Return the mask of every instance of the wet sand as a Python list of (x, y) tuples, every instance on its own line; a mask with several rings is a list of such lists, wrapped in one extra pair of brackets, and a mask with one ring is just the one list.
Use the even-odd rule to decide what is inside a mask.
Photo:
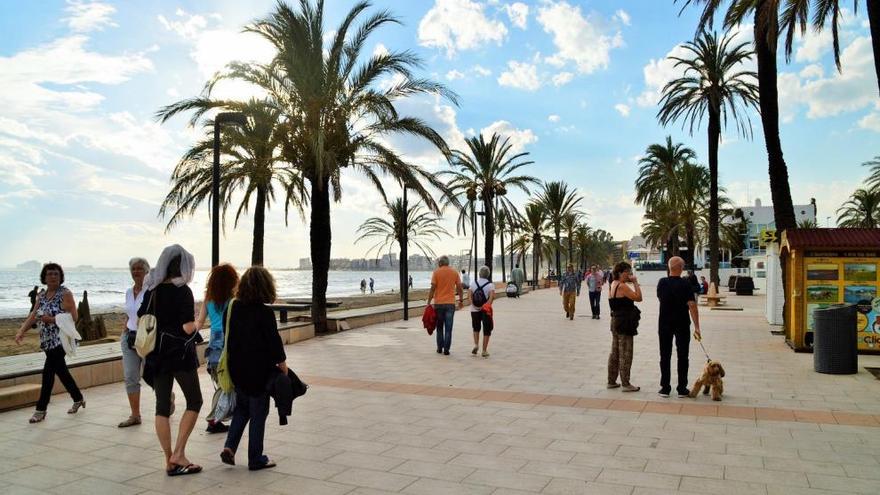
[[(23, 318), (2, 318), (0, 322), (0, 357), (40, 351), (38, 329), (31, 329), (27, 332), (21, 345), (17, 345), (14, 340), (15, 334), (23, 322)], [(332, 301), (342, 301), (342, 305), (329, 311), (353, 309), (392, 303), (401, 300), (398, 292), (378, 292), (373, 294), (338, 297), (327, 297)], [(118, 340), (125, 327), (126, 315), (120, 312), (100, 314), (104, 319), (107, 330), (107, 339), (112, 340)], [(410, 301), (422, 300), (427, 297), (427, 289), (415, 289), (410, 291)], [(290, 316), (308, 314), (308, 312), (289, 312)], [(99, 340), (93, 343), (103, 343), (108, 340)], [(90, 345), (87, 341), (81, 345)]]

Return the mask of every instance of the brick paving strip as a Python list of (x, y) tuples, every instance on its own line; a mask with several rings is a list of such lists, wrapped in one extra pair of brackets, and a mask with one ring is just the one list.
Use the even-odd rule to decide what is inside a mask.
[(742, 419), (876, 427), (880, 427), (880, 415), (875, 415), (846, 412), (791, 409), (700, 404), (691, 402), (663, 402), (621, 399), (609, 399), (509, 391), (436, 386), (420, 384), (398, 383), (304, 375), (302, 379), (311, 385), (317, 385), (348, 389), (386, 392), (415, 395), (454, 398), (460, 399), (593, 409), (676, 415), (705, 416)]

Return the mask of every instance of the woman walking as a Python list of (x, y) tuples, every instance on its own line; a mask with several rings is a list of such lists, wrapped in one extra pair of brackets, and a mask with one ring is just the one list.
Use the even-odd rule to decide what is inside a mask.
[[(608, 389), (621, 387), (624, 392), (637, 392), (641, 387), (633, 386), (630, 381), (630, 374), (633, 355), (634, 337), (637, 333), (640, 313), (634, 302), (642, 302), (642, 293), (636, 276), (632, 274), (631, 264), (625, 262), (620, 262), (613, 268), (609, 302), (612, 319), (611, 324), (612, 344), (608, 362)], [(619, 374), (622, 383), (616, 383)]]
[[(145, 280), (146, 291), (138, 315), (153, 314), (157, 321), (155, 349), (145, 358), (144, 380), (154, 388), (156, 397), (155, 430), (166, 459), (166, 472), (168, 476), (186, 475), (201, 472), (202, 467), (190, 462), (185, 452), (187, 442), (197, 420), (202, 404), (202, 400), (197, 369), (199, 365), (195, 347), (199, 337), (194, 320), (194, 300), (192, 292), (188, 285), (193, 279), (195, 264), (193, 256), (178, 244), (164, 248), (156, 265)], [(172, 450), (170, 422), (169, 417), (172, 411), (172, 385), (175, 380), (183, 392), (186, 400), (186, 409), (180, 421), (176, 444)]]
[(141, 424), (140, 401), (140, 384), (142, 364), (142, 359), (137, 353), (134, 347), (138, 325), (138, 312), (144, 297), (143, 281), (150, 268), (148, 261), (143, 258), (136, 257), (129, 261), (130, 272), (134, 285), (125, 292), (125, 309), (127, 317), (126, 327), (120, 339), (125, 389), (127, 394), (130, 410), (130, 416), (126, 420), (119, 423), (118, 428), (124, 428)]
[(46, 358), (42, 374), (41, 392), (34, 413), (28, 423), (38, 423), (45, 419), (56, 376), (57, 375), (74, 402), (67, 414), (75, 414), (81, 407), (85, 408), (86, 402), (66, 364), (65, 353), (61, 340), (60, 330), (55, 317), (66, 312), (75, 322), (77, 318), (77, 308), (72, 294), (64, 285), (64, 272), (61, 266), (55, 263), (47, 263), (42, 268), (39, 281), (47, 287), (37, 295), (34, 307), (15, 335), (15, 342), (20, 345), (26, 331), (36, 322), (39, 326), (40, 348), (45, 352)]
[(471, 284), (469, 288), (469, 295), (471, 302), (471, 315), (474, 345), (472, 352), (473, 356), (477, 354), (479, 346), (479, 339), (481, 328), (483, 333), (482, 357), (487, 358), (489, 357), (488, 347), (489, 341), (494, 325), (492, 317), (487, 314), (484, 310), (484, 306), (492, 304), (495, 296), (495, 291), (494, 284), (489, 279), (491, 275), (490, 270), (487, 266), (481, 266), (478, 271), (478, 276)]
[[(196, 329), (201, 329), (204, 325), (206, 318), (210, 318), (210, 337), (206, 352), (207, 370), (212, 379), (216, 390), (219, 386), (217, 379), (217, 369), (224, 346), (224, 314), (238, 284), (239, 278), (235, 268), (230, 264), (224, 263), (212, 268), (207, 281), (205, 294), (199, 314), (196, 320)], [(222, 433), (228, 431), (228, 427), (209, 415), (207, 433)]]
[(248, 466), (250, 470), (259, 470), (276, 466), (263, 452), (265, 424), (269, 411), (269, 398), (267, 386), (271, 376), (278, 370), (287, 375), (286, 354), (278, 331), (274, 313), (266, 304), (274, 302), (276, 295), (275, 281), (269, 271), (262, 267), (256, 266), (248, 269), (241, 278), (235, 299), (230, 303), (228, 319), (226, 352), (229, 372), (236, 391), (236, 405), (224, 448), (220, 455), (222, 462), (232, 465), (246, 425), (249, 425), (248, 456)]

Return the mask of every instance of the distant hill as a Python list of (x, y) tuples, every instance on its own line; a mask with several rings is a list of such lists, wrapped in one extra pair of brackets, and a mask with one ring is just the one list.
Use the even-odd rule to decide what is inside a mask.
[(35, 260), (31, 260), (20, 264), (16, 266), (17, 269), (30, 270), (40, 270), (43, 264)]

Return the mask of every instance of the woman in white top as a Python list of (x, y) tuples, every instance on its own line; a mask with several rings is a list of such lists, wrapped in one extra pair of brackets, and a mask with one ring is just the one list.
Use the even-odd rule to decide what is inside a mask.
[(127, 316), (126, 328), (122, 334), (120, 341), (121, 346), (125, 388), (127, 394), (131, 412), (129, 418), (118, 424), (119, 429), (141, 424), (140, 403), (140, 384), (142, 364), (142, 360), (135, 350), (134, 345), (138, 323), (137, 313), (142, 303), (144, 294), (143, 281), (150, 268), (148, 261), (144, 258), (136, 257), (129, 261), (130, 274), (133, 280), (133, 286), (126, 291), (125, 300), (125, 309)]
[(494, 283), (489, 280), (491, 276), (490, 270), (486, 265), (479, 268), (477, 279), (469, 285), (469, 294), (471, 302), (471, 315), (474, 345), (472, 350), (472, 354), (476, 355), (479, 347), (479, 337), (481, 329), (483, 333), (482, 356), (485, 358), (489, 357), (488, 348), (489, 341), (494, 325), (492, 316), (483, 310), (483, 306), (492, 304), (495, 294)]

